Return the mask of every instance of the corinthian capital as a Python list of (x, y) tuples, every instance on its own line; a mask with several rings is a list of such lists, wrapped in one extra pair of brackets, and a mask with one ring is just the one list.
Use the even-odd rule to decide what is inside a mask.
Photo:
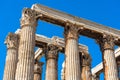
[(35, 61), (34, 68), (34, 73), (41, 74), (42, 70), (42, 65), (45, 63), (41, 62)]
[(37, 14), (38, 16), (37, 12), (36, 12), (33, 10), (28, 8), (24, 8), (22, 14), (21, 23), (21, 27), (28, 26), (36, 27), (37, 25)]
[(97, 41), (99, 44), (102, 51), (108, 49), (114, 50), (114, 42), (115, 40), (113, 36), (112, 35), (104, 34), (103, 35), (101, 38), (97, 39)]
[(49, 59), (49, 58), (56, 59), (58, 58), (58, 51), (60, 50), (59, 47), (56, 46), (52, 44), (48, 45), (48, 53), (46, 53), (46, 58)]
[(83, 53), (82, 56), (82, 66), (91, 66), (91, 62), (92, 60), (90, 54), (87, 54)]
[(64, 33), (66, 39), (72, 39), (70, 38), (77, 39), (78, 39), (79, 33), (82, 29), (83, 31), (83, 26), (80, 27), (75, 24), (71, 24), (70, 22), (67, 22), (65, 27), (64, 30), (65, 28)]
[(5, 41), (5, 45), (6, 43), (8, 50), (9, 48), (13, 48), (17, 49), (18, 45), (18, 35), (11, 33), (9, 33)]

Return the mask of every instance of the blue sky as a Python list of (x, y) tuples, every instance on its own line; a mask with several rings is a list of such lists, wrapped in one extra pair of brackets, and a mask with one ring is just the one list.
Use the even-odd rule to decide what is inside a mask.
[[(81, 17), (98, 23), (109, 26), (113, 28), (118, 29), (120, 30), (120, 0), (1, 0), (0, 3), (0, 27), (1, 25), (0, 34), (0, 65), (0, 80), (2, 80), (4, 68), (6, 55), (6, 47), (4, 44), (5, 37), (6, 37), (9, 32), (16, 32), (14, 31), (18, 28), (20, 28), (20, 22), (19, 22), (21, 15), (22, 9), (25, 7), (29, 7), (29, 9), (32, 5), (33, 4), (37, 3), (48, 6), (55, 9), (71, 14), (75, 16)], [(92, 60), (92, 67), (93, 67), (102, 61), (102, 56), (98, 46), (93, 39), (88, 38), (84, 36), (80, 36), (79, 41), (79, 43), (87, 45), (89, 48), (89, 52), (91, 55), (93, 59)], [(55, 36), (63, 37), (63, 28), (55, 25), (40, 21), (38, 22), (37, 33), (40, 34), (50, 37)], [(64, 55), (60, 54), (59, 62), (59, 77), (60, 75), (61, 64), (64, 59)], [(103, 80), (103, 76), (102, 75), (100, 80)], [(44, 58), (42, 58), (42, 61), (44, 61)], [(60, 78), (58, 79), (60, 80)]]

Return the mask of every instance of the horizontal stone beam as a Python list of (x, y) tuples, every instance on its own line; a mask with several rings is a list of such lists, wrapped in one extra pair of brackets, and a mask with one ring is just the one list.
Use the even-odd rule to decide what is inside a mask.
[[(101, 73), (102, 71), (103, 73), (103, 62), (102, 62), (96, 66), (93, 68), (92, 68), (91, 72), (92, 70), (92, 75)], [(117, 62), (120, 62), (120, 48), (116, 49), (114, 53), (115, 53), (115, 55)]]
[(116, 38), (115, 43), (115, 44), (120, 46), (120, 31), (109, 27), (104, 26), (100, 24), (98, 24), (94, 22), (92, 22), (88, 20), (82, 19), (84, 18), (79, 18), (75, 16), (73, 16), (69, 14), (64, 13), (57, 10), (55, 10), (51, 8), (49, 8), (45, 6), (37, 4), (33, 4), (31, 9), (35, 11), (39, 14), (38, 17), (41, 21), (42, 20), (58, 25), (59, 25), (63, 27), (65, 26), (68, 21), (70, 24), (75, 24), (73, 25), (78, 26), (82, 28), (83, 28), (83, 30), (80, 34), (91, 38), (98, 39), (98, 37), (102, 36), (105, 32), (105, 34), (110, 34), (114, 36)]
[(37, 60), (38, 60), (44, 55), (43, 50), (42, 48), (38, 48), (35, 53), (35, 55), (34, 59)]
[[(61, 47), (62, 48), (61, 52), (65, 53), (64, 52), (65, 43), (63, 38), (60, 38), (56, 36), (51, 37), (53, 38), (44, 37), (46, 36), (36, 34), (36, 44), (39, 48), (41, 45), (41, 48), (44, 44), (48, 45), (46, 44), (53, 44), (58, 47)], [(79, 52), (89, 53), (86, 51), (88, 51), (88, 47), (82, 44), (79, 44)]]
[[(47, 44), (53, 44), (58, 47), (61, 47), (62, 48), (61, 51), (62, 52), (64, 53), (64, 49), (65, 45), (64, 39), (54, 36), (52, 38), (44, 37), (46, 36), (36, 34), (36, 44), (38, 47), (42, 47), (47, 46)], [(39, 57), (42, 57), (44, 55), (43, 50), (42, 48), (38, 48), (38, 49), (35, 53), (35, 59), (37, 59), (37, 60), (41, 58)], [(88, 47), (84, 45), (80, 44), (79, 45), (79, 52), (86, 53), (87, 55), (88, 51)], [(43, 45), (44, 45), (45, 46), (43, 46)]]
[[(37, 47), (39, 47), (37, 51), (35, 53), (35, 59), (37, 59), (37, 60), (44, 55), (44, 54), (43, 50), (44, 52), (43, 48), (47, 46), (48, 44), (52, 44), (58, 47), (61, 47), (61, 52), (65, 53), (64, 52), (65, 42), (63, 38), (60, 38), (56, 36), (51, 37), (53, 38), (49, 38), (47, 37), (42, 35), (36, 34), (35, 39), (36, 39), (35, 42)], [(88, 47), (82, 44), (79, 44), (79, 52), (86, 53), (88, 53)], [(20, 29), (17, 29), (18, 30), (14, 33), (19, 34), (20, 34)]]

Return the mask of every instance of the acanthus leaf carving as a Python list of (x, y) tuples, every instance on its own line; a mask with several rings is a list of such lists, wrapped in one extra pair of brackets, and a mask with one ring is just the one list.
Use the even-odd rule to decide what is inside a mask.
[(91, 56), (87, 53), (83, 53), (82, 56), (82, 66), (91, 66)]
[(25, 26), (29, 26), (36, 27), (37, 25), (37, 17), (38, 13), (37, 12), (33, 10), (28, 8), (24, 8), (22, 14), (21, 23), (21, 27)]
[(18, 35), (11, 33), (9, 33), (5, 41), (5, 45), (6, 44), (8, 49), (11, 48), (16, 48), (17, 50), (18, 44)]
[(71, 22), (66, 22), (66, 25), (64, 29), (64, 34), (66, 39), (71, 39), (69, 38), (78, 39), (79, 33), (79, 32), (83, 30), (83, 26), (80, 27), (75, 24), (69, 23)]
[(99, 43), (101, 50), (102, 51), (107, 50), (105, 49), (109, 49), (114, 50), (114, 46), (115, 44), (114, 43), (115, 39), (112, 35), (106, 34), (104, 32), (103, 36), (97, 39), (97, 43)]
[(34, 65), (34, 73), (41, 74), (42, 70), (42, 65), (45, 63), (36, 61)]
[(52, 44), (49, 44), (48, 47), (48, 52), (46, 53), (46, 57), (47, 59), (51, 58), (56, 59), (58, 58), (58, 51), (60, 50), (59, 47), (56, 46)]

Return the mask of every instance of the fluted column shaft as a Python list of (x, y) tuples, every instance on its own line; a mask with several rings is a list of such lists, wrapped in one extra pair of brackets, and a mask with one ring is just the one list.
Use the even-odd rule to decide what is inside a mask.
[(58, 48), (57, 47), (53, 45), (49, 45), (48, 48), (48, 53), (46, 53), (46, 80), (58, 80), (58, 70), (57, 72), (58, 68), (58, 63), (57, 65), (58, 57)]
[(91, 58), (89, 54), (84, 54), (82, 57), (82, 80), (92, 80), (91, 67)]
[(18, 58), (18, 35), (11, 33), (9, 33), (6, 39), (5, 43), (7, 46), (7, 51), (6, 62), (4, 72), (3, 80), (15, 80), (15, 75), (16, 69)]
[(68, 25), (70, 24), (66, 25), (65, 30), (65, 43), (66, 41), (65, 50), (65, 57), (66, 55), (65, 62), (65, 80), (81, 80), (80, 73), (81, 75), (80, 70), (80, 59), (78, 49), (78, 29), (79, 31), (78, 27), (77, 27), (73, 25)]
[(118, 72), (119, 80), (120, 80), (120, 61), (117, 61)]
[(88, 66), (83, 66), (82, 69), (82, 80), (91, 80), (92, 76), (91, 75), (90, 67)]
[(37, 62), (39, 61), (35, 62), (34, 67), (34, 80), (42, 80), (42, 67), (43, 63), (41, 62)]
[(36, 15), (34, 11), (30, 9), (24, 9), (22, 14), (21, 23), (20, 39), (19, 50), (18, 55), (19, 53), (18, 57), (18, 61), (19, 59), (17, 66), (16, 75), (15, 80), (33, 80), (34, 76), (34, 54), (35, 38), (35, 34), (37, 22), (35, 17)]
[(103, 56), (103, 64), (104, 68), (105, 80), (118, 80), (118, 76), (117, 65), (114, 52), (114, 38), (110, 35), (106, 35), (106, 34), (102, 36), (104, 37), (100, 39), (102, 40), (99, 40), (100, 45)]

